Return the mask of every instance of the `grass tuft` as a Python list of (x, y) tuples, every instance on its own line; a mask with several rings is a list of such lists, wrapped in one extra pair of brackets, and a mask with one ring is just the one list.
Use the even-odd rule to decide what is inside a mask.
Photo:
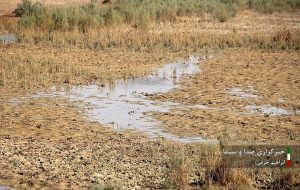
[(91, 190), (121, 190), (121, 187), (115, 186), (117, 185), (108, 184), (106, 185), (97, 185), (91, 188)]
[(167, 164), (166, 177), (164, 184), (164, 189), (187, 189), (188, 185), (188, 178), (190, 170), (188, 164), (187, 159), (185, 155), (183, 150), (182, 150), (177, 153), (171, 156), (171, 157)]
[(233, 189), (250, 188), (251, 184), (250, 181), (250, 177), (246, 175), (246, 173), (240, 168), (235, 169), (228, 165), (225, 160), (222, 159), (219, 149), (215, 147), (209, 147), (201, 149), (200, 162), (201, 169), (198, 173), (203, 173), (200, 177), (200, 184), (205, 187), (209, 189), (215, 186), (228, 187), (229, 189)]
[(5, 76), (4, 78), (4, 72), (0, 72), (0, 86), (4, 86), (5, 81), (4, 80)]

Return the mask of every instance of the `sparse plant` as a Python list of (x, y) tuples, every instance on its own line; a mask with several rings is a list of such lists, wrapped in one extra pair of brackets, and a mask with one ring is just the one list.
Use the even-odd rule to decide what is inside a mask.
[(27, 16), (32, 15), (33, 9), (33, 5), (31, 1), (29, 0), (22, 0), (22, 3), (18, 4), (17, 8), (14, 10), (14, 14), (15, 12), (16, 16), (20, 16), (27, 15)]
[(287, 169), (285, 168), (281, 170), (276, 174), (273, 173), (273, 177), (271, 181), (266, 184), (267, 188), (270, 189), (298, 189), (300, 185), (300, 177), (299, 168), (291, 168)]
[(250, 186), (250, 180), (248, 176), (241, 170), (241, 168), (237, 169), (231, 168), (231, 166), (223, 159), (222, 158), (219, 148), (213, 146), (211, 147), (205, 147), (201, 149), (201, 154), (199, 158), (202, 171), (198, 172), (204, 174), (200, 176), (199, 182), (200, 181), (202, 182), (202, 186), (207, 186), (205, 187), (209, 188), (216, 185), (219, 186), (226, 186), (235, 189), (243, 188), (244, 187), (249, 188)]
[(264, 1), (258, 0), (249, 0), (245, 2), (247, 3), (248, 8), (257, 10), (263, 12), (267, 13), (271, 13), (276, 11), (278, 12), (286, 10), (299, 10), (300, 6), (300, 2), (297, 0), (262, 0)]
[(179, 189), (184, 190), (182, 189), (187, 189), (188, 185), (189, 167), (186, 156), (185, 155), (184, 150), (181, 150), (170, 157), (169, 161), (167, 162), (166, 177), (164, 185), (165, 190), (166, 189)]
[(92, 190), (121, 190), (121, 187), (120, 187), (116, 185), (110, 184), (106, 184), (108, 185), (95, 185), (95, 186), (90, 189)]
[(103, 4), (111, 4), (112, 3), (111, 0), (103, 0), (102, 3)]
[(5, 82), (4, 81), (4, 77), (5, 79), (4, 74), (4, 72), (0, 72), (0, 86), (3, 86)]
[(227, 11), (223, 8), (219, 8), (213, 11), (213, 15), (217, 20), (221, 22), (225, 22), (228, 21), (228, 20), (230, 16), (228, 12), (229, 11)]

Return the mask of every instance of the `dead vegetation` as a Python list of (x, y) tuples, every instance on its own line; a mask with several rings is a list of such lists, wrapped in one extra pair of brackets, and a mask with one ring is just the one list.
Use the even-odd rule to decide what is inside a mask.
[(125, 31), (123, 29), (105, 30), (100, 30), (84, 34), (75, 31), (71, 32), (56, 32), (46, 33), (35, 31), (29, 31), (23, 30), (18, 32), (22, 42), (38, 45), (52, 45), (56, 47), (63, 47), (74, 46), (92, 49), (98, 49), (103, 50), (109, 48), (126, 48), (140, 51), (144, 50), (149, 51), (157, 49), (168, 49), (174, 52), (181, 51), (196, 51), (207, 48), (223, 49), (233, 47), (249, 47), (263, 49), (299, 49), (300, 39), (300, 33), (299, 29), (290, 29), (275, 31), (268, 35), (262, 34), (250, 34), (252, 35), (241, 34), (234, 32), (223, 34), (219, 34), (203, 32), (199, 32), (190, 34), (163, 33), (153, 32), (147, 32), (132, 30)]
[(105, 51), (91, 51), (87, 49), (71, 48), (33, 48), (21, 46), (19, 47), (14, 46), (2, 48), (3, 51), (0, 52), (0, 86), (4, 86), (6, 90), (13, 90), (46, 88), (54, 85), (67, 84), (78, 85), (82, 84), (97, 83), (100, 85), (108, 81), (113, 81), (117, 79), (127, 79), (145, 75), (146, 74), (151, 72), (153, 68), (158, 66), (173, 59), (172, 57), (176, 57), (182, 55), (179, 53), (172, 53), (165, 51), (157, 52), (138, 52), (121, 49), (112, 49)]
[(219, 145), (191, 145), (193, 146), (182, 147), (178, 147), (173, 151), (178, 151), (170, 154), (169, 157), (171, 157), (167, 161), (167, 166), (165, 170), (165, 174), (166, 178), (164, 182), (164, 189), (233, 189), (255, 189), (252, 182), (250, 170), (248, 169), (235, 168), (231, 168), (225, 161), (221, 159)]

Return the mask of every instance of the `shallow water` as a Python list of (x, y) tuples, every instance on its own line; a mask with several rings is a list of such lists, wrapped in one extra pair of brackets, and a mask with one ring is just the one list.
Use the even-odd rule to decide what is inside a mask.
[[(155, 70), (151, 75), (144, 77), (126, 80), (121, 80), (106, 83), (104, 87), (100, 87), (96, 85), (81, 86), (77, 86), (69, 89), (65, 88), (59, 88), (53, 87), (48, 93), (38, 93), (32, 96), (35, 97), (62, 97), (77, 101), (81, 101), (91, 106), (85, 113), (88, 119), (89, 119), (117, 129), (135, 129), (144, 133), (153, 138), (162, 137), (170, 140), (189, 143), (192, 142), (217, 143), (217, 140), (211, 139), (204, 139), (201, 137), (179, 137), (163, 131), (159, 127), (162, 123), (154, 119), (149, 115), (143, 114), (146, 112), (168, 112), (173, 108), (184, 107), (181, 105), (176, 103), (166, 102), (160, 102), (149, 100), (146, 97), (154, 93), (164, 93), (179, 87), (179, 81), (184, 76), (196, 74), (202, 70), (198, 67), (199, 57), (195, 56), (191, 56), (185, 61), (177, 61), (174, 63), (166, 65), (162, 68)], [(206, 107), (199, 105), (200, 108), (205, 109)]]
[(275, 116), (290, 115), (294, 114), (290, 111), (282, 108), (275, 107), (270, 105), (263, 105), (259, 106), (255, 105), (249, 105), (244, 108), (249, 111), (249, 112), (253, 114), (257, 113), (262, 115)]
[(243, 90), (240, 88), (236, 87), (231, 89), (227, 92), (231, 95), (239, 98), (257, 98), (260, 97), (251, 93), (255, 92), (255, 90), (251, 89), (253, 88), (247, 90)]
[[(269, 105), (259, 105), (261, 106), (255, 105), (248, 105), (244, 107), (246, 111), (244, 114), (255, 114), (273, 116), (278, 116), (291, 115), (293, 114), (292, 111), (281, 108), (275, 107), (268, 104)], [(236, 97), (240, 99), (254, 99), (259, 98), (261, 97), (252, 93), (257, 93), (257, 91), (251, 86), (248, 87), (248, 88), (244, 90), (238, 87), (231, 88), (231, 89), (227, 91), (231, 96)], [(286, 101), (282, 98), (278, 98), (278, 102), (283, 102)]]
[(14, 34), (11, 33), (7, 34), (0, 35), (0, 43), (8, 44), (11, 43), (16, 43), (18, 41), (18, 37)]
[(15, 188), (11, 188), (7, 186), (1, 185), (0, 186), (0, 190), (17, 190)]

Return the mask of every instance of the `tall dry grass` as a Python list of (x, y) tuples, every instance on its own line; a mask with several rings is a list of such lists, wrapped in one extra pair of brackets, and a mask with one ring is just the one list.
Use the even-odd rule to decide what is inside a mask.
[(25, 30), (17, 31), (22, 43), (27, 43), (37, 45), (49, 45), (57, 47), (62, 47), (75, 46), (83, 48), (96, 49), (102, 50), (108, 48), (114, 47), (121, 48), (125, 48), (137, 50), (146, 50), (148, 51), (160, 49), (167, 49), (174, 51), (190, 50), (195, 51), (205, 48), (213, 48), (222, 49), (230, 47), (250, 47), (264, 49), (300, 49), (300, 29), (283, 29), (267, 34), (241, 34), (234, 31), (222, 34), (199, 31), (194, 33), (173, 33), (150, 31), (144, 31), (132, 29), (124, 30), (124, 28), (119, 28), (109, 29), (105, 28), (102, 29), (90, 31), (84, 34), (77, 30), (71, 31), (55, 31), (47, 33), (36, 30)]
[(29, 57), (24, 59), (20, 56), (15, 55), (9, 56), (4, 53), (0, 53), (0, 85), (4, 85), (26, 89), (37, 87), (45, 87), (50, 85), (48, 84), (59, 83), (70, 83), (70, 79), (73, 79), (80, 76), (88, 75), (87, 71), (81, 69), (77, 67), (73, 64), (69, 64), (66, 60), (55, 61), (50, 58), (45, 60), (41, 60), (33, 59)]
[(226, 161), (222, 159), (219, 146), (217, 145), (201, 145), (198, 147), (193, 147), (193, 156), (188, 150), (180, 149), (176, 152), (170, 155), (170, 157), (167, 163), (164, 185), (164, 189), (253, 189), (251, 182), (251, 177), (244, 169), (238, 168), (231, 168)]
[(170, 159), (167, 163), (167, 168), (165, 176), (164, 189), (170, 189), (168, 190), (175, 189), (179, 189), (181, 190), (188, 189), (189, 181), (190, 168), (187, 157), (186, 156), (184, 150), (180, 150), (179, 152), (173, 154)]
[(240, 168), (233, 168), (222, 158), (219, 147), (205, 147), (201, 149), (201, 153), (199, 157), (199, 163), (200, 167), (199, 176), (199, 181), (202, 186), (208, 189), (215, 187), (225, 187), (228, 189), (251, 189), (251, 178), (244, 169)]

